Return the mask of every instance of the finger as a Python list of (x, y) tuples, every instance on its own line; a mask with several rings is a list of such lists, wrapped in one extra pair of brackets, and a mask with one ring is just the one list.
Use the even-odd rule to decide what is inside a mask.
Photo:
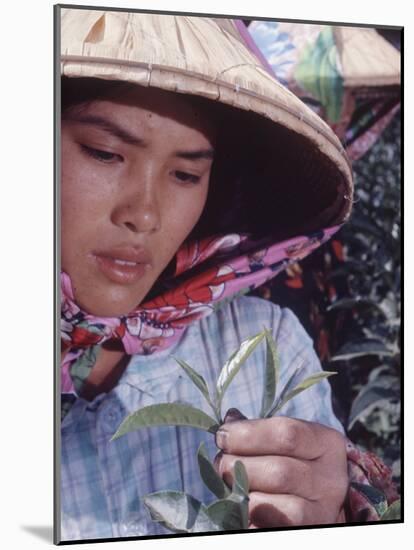
[(216, 434), (216, 443), (219, 448), (228, 453), (248, 456), (269, 455), (280, 455), (311, 460), (320, 457), (333, 441), (335, 430), (317, 423), (280, 416), (265, 419), (243, 420), (223, 424)]
[(331, 513), (323, 509), (319, 503), (310, 501), (295, 495), (271, 495), (259, 492), (252, 492), (249, 496), (249, 519), (251, 524), (259, 528), (286, 526), (311, 525), (319, 524), (334, 523), (338, 512)]
[(315, 469), (312, 462), (297, 459), (289, 457), (275, 456), (267, 455), (269, 456), (250, 457), (221, 453), (215, 462), (216, 469), (228, 485), (232, 486), (234, 467), (236, 460), (240, 460), (245, 466), (249, 482), (249, 490), (275, 494), (293, 494), (311, 500), (316, 499), (315, 487), (323, 483)]

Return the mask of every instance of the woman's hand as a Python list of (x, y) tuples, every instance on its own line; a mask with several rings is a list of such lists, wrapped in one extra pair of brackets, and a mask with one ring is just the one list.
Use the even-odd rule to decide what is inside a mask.
[(317, 423), (280, 416), (266, 419), (234, 421), (224, 423), (216, 435), (216, 444), (223, 451), (216, 456), (215, 464), (218, 471), (225, 481), (231, 483), (234, 463), (237, 459), (241, 460), (246, 468), (249, 480), (250, 495), (249, 508), (250, 528), (259, 528), (292, 525), (306, 525), (345, 522), (343, 507), (348, 488), (347, 461), (345, 439), (340, 432)]

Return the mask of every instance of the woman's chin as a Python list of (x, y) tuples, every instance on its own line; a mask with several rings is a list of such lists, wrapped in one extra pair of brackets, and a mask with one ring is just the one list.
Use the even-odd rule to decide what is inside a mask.
[(109, 307), (97, 308), (93, 308), (93, 310), (88, 310), (88, 314), (98, 317), (113, 318), (117, 317), (126, 316), (136, 309), (137, 306), (130, 307), (126, 308), (122, 308), (122, 310), (119, 306), (116, 308)]
[(141, 302), (141, 297), (138, 297), (135, 301), (127, 300), (121, 300), (117, 299), (113, 300), (91, 300), (90, 296), (85, 300), (75, 298), (78, 304), (84, 312), (97, 317), (118, 317), (130, 314), (130, 313), (136, 309)]

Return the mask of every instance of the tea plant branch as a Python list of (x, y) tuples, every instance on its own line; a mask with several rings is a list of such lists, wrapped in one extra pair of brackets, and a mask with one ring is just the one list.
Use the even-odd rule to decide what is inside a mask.
[(197, 388), (203, 395), (214, 412), (215, 418), (213, 418), (200, 409), (180, 403), (161, 403), (148, 406), (131, 413), (121, 424), (110, 440), (110, 442), (125, 434), (136, 429), (161, 425), (188, 426), (203, 429), (214, 434), (222, 423), (221, 406), (225, 392), (245, 361), (265, 336), (264, 332), (242, 341), (238, 348), (224, 365), (217, 380), (214, 397), (210, 396), (207, 385), (203, 377), (184, 361), (174, 358), (183, 369)]
[[(140, 428), (159, 426), (186, 426), (198, 428), (214, 434), (224, 422), (221, 415), (222, 402), (226, 391), (245, 361), (253, 352), (262, 340), (266, 339), (266, 362), (264, 371), (263, 388), (260, 417), (268, 418), (274, 415), (292, 398), (336, 372), (323, 371), (312, 375), (295, 385), (298, 373), (305, 367), (303, 363), (295, 369), (277, 398), (277, 388), (280, 376), (280, 363), (275, 343), (272, 338), (270, 330), (265, 328), (262, 332), (244, 340), (223, 366), (216, 382), (214, 394), (210, 393), (205, 379), (183, 360), (173, 357), (203, 396), (214, 413), (214, 418), (197, 408), (183, 403), (159, 403), (142, 408), (126, 417), (110, 440), (112, 441), (127, 433)], [(169, 530), (179, 533), (240, 529), (248, 529), (249, 482), (245, 468), (241, 461), (235, 461), (231, 490), (216, 471), (207, 454), (203, 443), (198, 447), (197, 458), (201, 479), (218, 500), (207, 506), (188, 494), (176, 491), (162, 491), (146, 495), (143, 500), (153, 520), (163, 524)], [(241, 413), (239, 418), (245, 418)]]
[(325, 371), (314, 374), (299, 383), (292, 389), (293, 383), (296, 379), (298, 374), (304, 367), (303, 363), (294, 370), (280, 394), (279, 398), (275, 400), (276, 390), (280, 375), (280, 364), (275, 344), (268, 329), (264, 329), (261, 333), (242, 341), (239, 347), (230, 357), (221, 370), (216, 384), (214, 397), (210, 395), (207, 384), (202, 376), (184, 361), (174, 358), (202, 394), (213, 411), (215, 418), (208, 415), (202, 410), (187, 404), (177, 403), (159, 403), (142, 408), (129, 415), (121, 424), (110, 440), (110, 442), (125, 434), (136, 429), (160, 425), (181, 426), (187, 426), (202, 429), (211, 433), (215, 433), (223, 422), (221, 411), (222, 400), (228, 387), (240, 369), (242, 365), (262, 340), (266, 338), (266, 362), (264, 377), (262, 403), (260, 418), (268, 418), (274, 415), (291, 399), (311, 386), (336, 373), (332, 371)]
[(190, 533), (206, 531), (231, 530), (248, 529), (248, 513), (249, 491), (247, 474), (242, 461), (236, 461), (233, 471), (233, 482), (231, 491), (217, 473), (206, 452), (205, 445), (201, 443), (197, 453), (200, 475), (207, 487), (219, 498), (208, 506), (186, 493), (175, 491), (161, 491), (148, 494), (143, 498), (144, 503), (149, 511), (151, 518), (173, 532), (178, 533)]

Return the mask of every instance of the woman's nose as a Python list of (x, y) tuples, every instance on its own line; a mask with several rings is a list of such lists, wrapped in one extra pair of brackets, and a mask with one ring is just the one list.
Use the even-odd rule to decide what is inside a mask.
[(156, 191), (155, 185), (147, 179), (145, 183), (142, 179), (139, 184), (132, 187), (125, 196), (121, 197), (121, 199), (113, 209), (112, 214), (112, 222), (118, 225), (124, 226), (137, 233), (151, 233), (160, 229), (161, 225), (161, 218), (159, 200)]

